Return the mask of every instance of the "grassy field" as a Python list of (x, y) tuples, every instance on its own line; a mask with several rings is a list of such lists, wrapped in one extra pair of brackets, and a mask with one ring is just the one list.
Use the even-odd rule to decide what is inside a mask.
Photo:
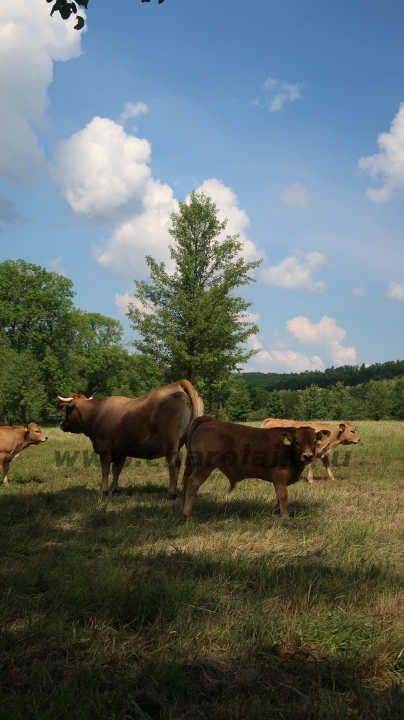
[[(322, 465), (318, 463), (312, 487), (303, 481), (289, 489), (290, 520), (276, 515), (273, 485), (253, 480), (244, 481), (229, 495), (227, 479), (217, 473), (204, 484), (195, 503), (194, 521), (185, 525), (180, 514), (180, 501), (167, 502), (168, 474), (162, 460), (123, 469), (120, 492), (102, 501), (99, 496), (100, 469), (95, 463), (85, 468), (82, 450), (92, 450), (88, 439), (51, 429), (48, 444), (27, 450), (10, 465), (10, 485), (0, 487), (0, 587), (1, 629), (0, 652), (0, 717), (9, 720), (122, 720), (137, 719), (192, 720), (321, 719), (404, 718), (404, 456), (403, 444), (404, 422), (358, 422), (361, 443), (350, 454), (348, 466), (334, 467), (336, 482), (328, 481)], [(57, 466), (66, 450), (79, 451), (75, 464)]]

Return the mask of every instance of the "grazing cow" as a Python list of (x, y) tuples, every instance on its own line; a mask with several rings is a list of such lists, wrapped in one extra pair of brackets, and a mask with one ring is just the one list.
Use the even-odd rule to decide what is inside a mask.
[(108, 493), (108, 481), (112, 462), (112, 476), (111, 491), (117, 488), (120, 473), (127, 457), (150, 459), (165, 457), (168, 463), (170, 479), (168, 493), (169, 499), (175, 499), (178, 477), (181, 461), (178, 450), (184, 445), (192, 421), (203, 413), (203, 402), (191, 383), (186, 380), (181, 380), (134, 399), (118, 396), (113, 396), (101, 399), (86, 398), (83, 394), (73, 394), (67, 398), (58, 397), (61, 402), (59, 406), (66, 414), (59, 427), (65, 432), (84, 433), (91, 440), (94, 450), (100, 457), (102, 476), (100, 492)]
[(318, 441), (331, 433), (327, 430), (317, 433), (310, 427), (293, 428), (295, 427), (262, 429), (216, 420), (205, 416), (195, 420), (190, 430), (187, 443), (187, 456), (183, 484), (183, 497), (182, 510), (185, 517), (189, 518), (192, 514), (193, 501), (200, 486), (216, 468), (220, 470), (228, 477), (232, 490), (237, 482), (247, 478), (259, 478), (273, 483), (279, 504), (281, 516), (288, 516), (287, 503), (288, 492), (287, 487), (300, 479), (304, 467), (313, 460), (316, 454)]
[(35, 422), (21, 426), (0, 427), (0, 468), (3, 473), (3, 483), (8, 484), (8, 473), (10, 462), (14, 459), (26, 448), (30, 446), (36, 445), (49, 439), (44, 434), (40, 427)]
[(317, 458), (309, 465), (308, 482), (312, 484), (316, 459), (320, 459), (327, 471), (328, 477), (331, 481), (335, 479), (332, 470), (329, 457), (329, 453), (339, 445), (358, 444), (359, 438), (353, 425), (349, 422), (334, 423), (312, 422), (302, 422), (285, 419), (267, 418), (261, 424), (261, 428), (280, 427), (284, 427), (288, 426), (297, 427), (308, 425), (313, 428), (316, 432), (326, 429), (330, 431), (330, 435), (327, 440), (319, 445), (317, 453)]

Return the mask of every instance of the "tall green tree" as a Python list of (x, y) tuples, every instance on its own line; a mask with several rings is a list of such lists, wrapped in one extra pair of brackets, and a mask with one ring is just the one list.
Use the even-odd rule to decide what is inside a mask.
[(326, 416), (327, 410), (325, 400), (325, 391), (318, 387), (317, 385), (313, 384), (300, 393), (298, 403), (296, 409), (296, 413), (299, 420), (307, 421), (317, 419), (321, 419)]
[(392, 406), (392, 399), (390, 391), (387, 385), (383, 382), (371, 380), (368, 384), (365, 391), (366, 413), (369, 418), (375, 420), (380, 420), (388, 417)]
[(268, 394), (268, 398), (266, 406), (267, 415), (270, 417), (279, 418), (285, 418), (285, 409), (283, 400), (282, 395), (279, 391), (274, 391)]
[(225, 413), (229, 420), (233, 422), (245, 422), (250, 413), (252, 406), (251, 395), (250, 395), (247, 383), (240, 377), (236, 376), (230, 380), (228, 396), (224, 405)]
[(169, 250), (175, 271), (168, 272), (164, 263), (159, 263), (150, 256), (145, 257), (150, 270), (150, 282), (135, 280), (135, 303), (129, 305), (128, 316), (140, 337), (133, 344), (139, 352), (162, 368), (166, 381), (173, 381), (183, 377), (194, 383), (202, 393), (211, 411), (215, 396), (219, 394), (229, 374), (253, 355), (255, 351), (246, 349), (245, 344), (251, 334), (258, 332), (258, 327), (248, 320), (246, 312), (251, 304), (234, 291), (255, 281), (248, 273), (259, 265), (261, 261), (245, 262), (241, 255), (243, 245), (237, 236), (227, 236), (222, 242), (219, 237), (226, 227), (227, 220), (220, 222), (217, 217), (217, 209), (211, 198), (200, 192), (192, 191), (189, 202), (180, 202), (179, 211), (171, 214), (172, 227), (169, 231), (174, 241)]
[(341, 420), (350, 416), (352, 401), (348, 391), (345, 387), (342, 382), (337, 382), (335, 386), (330, 389), (328, 395), (328, 400), (330, 415), (331, 420)]
[(0, 346), (0, 364), (1, 368), (0, 379), (0, 418), (12, 424), (23, 423), (33, 421), (39, 421), (46, 412), (47, 397), (40, 366), (30, 352), (18, 353), (10, 348)]

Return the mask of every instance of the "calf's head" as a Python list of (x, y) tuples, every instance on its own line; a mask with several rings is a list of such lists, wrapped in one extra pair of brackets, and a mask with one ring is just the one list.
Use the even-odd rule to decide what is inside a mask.
[(339, 441), (339, 444), (345, 445), (352, 444), (357, 444), (360, 439), (357, 434), (354, 426), (349, 422), (341, 422), (339, 425), (339, 433), (338, 437)]
[(38, 444), (47, 440), (48, 438), (41, 429), (34, 421), (30, 423), (25, 425), (24, 428), (25, 433), (24, 438), (26, 442), (30, 445), (34, 445)]
[(293, 457), (295, 462), (300, 463), (309, 464), (315, 459), (317, 451), (318, 445), (326, 440), (331, 434), (329, 430), (323, 430), (316, 433), (312, 427), (289, 428), (285, 428), (279, 435), (284, 446), (288, 447)]
[(62, 431), (73, 433), (83, 433), (83, 428), (80, 410), (80, 406), (83, 402), (87, 402), (93, 398), (88, 399), (82, 394), (72, 393), (68, 398), (58, 397), (60, 401), (59, 409), (65, 412), (65, 417), (59, 426)]

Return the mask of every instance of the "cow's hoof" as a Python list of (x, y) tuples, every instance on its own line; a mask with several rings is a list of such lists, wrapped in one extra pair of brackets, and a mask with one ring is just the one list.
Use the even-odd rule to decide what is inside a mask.
[(172, 493), (168, 492), (167, 499), (170, 501), (175, 500), (177, 497), (177, 493)]

